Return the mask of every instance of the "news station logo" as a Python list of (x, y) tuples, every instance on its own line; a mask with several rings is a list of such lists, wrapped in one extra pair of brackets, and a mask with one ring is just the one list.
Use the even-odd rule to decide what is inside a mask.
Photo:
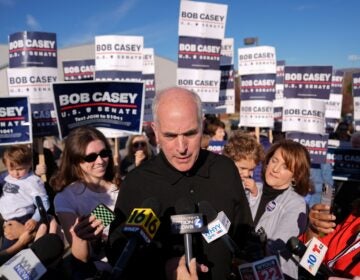
[(200, 232), (202, 231), (204, 226), (202, 214), (184, 214), (180, 215), (173, 215), (169, 218), (171, 218), (172, 228), (173, 233), (177, 234), (190, 233)]

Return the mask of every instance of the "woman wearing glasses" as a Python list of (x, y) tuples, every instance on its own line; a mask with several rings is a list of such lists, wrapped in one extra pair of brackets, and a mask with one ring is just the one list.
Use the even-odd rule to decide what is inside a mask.
[(127, 153), (125, 157), (121, 160), (120, 171), (122, 176), (126, 176), (129, 172), (142, 163), (152, 157), (151, 149), (148, 141), (147, 136), (141, 134), (137, 135), (133, 135), (129, 136), (126, 146)]
[(71, 247), (72, 256), (71, 261), (74, 267), (72, 278), (76, 279), (85, 277), (91, 275), (95, 270), (92, 260), (100, 260), (102, 256), (101, 244), (106, 234), (105, 228), (101, 220), (90, 214), (100, 202), (113, 211), (119, 190), (119, 180), (115, 173), (114, 163), (110, 146), (104, 135), (97, 129), (90, 127), (81, 127), (72, 130), (65, 140), (65, 144), (58, 172), (51, 180), (51, 184), (57, 193), (54, 202), (56, 214), (63, 229), (67, 240)]

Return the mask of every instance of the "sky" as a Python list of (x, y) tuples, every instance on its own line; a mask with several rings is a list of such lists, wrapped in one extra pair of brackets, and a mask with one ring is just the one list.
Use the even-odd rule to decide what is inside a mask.
[[(331, 65), (336, 69), (360, 67), (360, 0), (354, 0), (209, 0), (204, 2), (208, 2), (228, 5), (228, 9), (225, 36), (234, 38), (235, 44), (234, 48), (236, 58), (238, 48), (244, 47), (243, 39), (247, 37), (257, 37), (259, 45), (275, 46), (277, 60), (285, 60), (286, 65), (295, 66)], [(59, 1), (39, 0), (0, 0), (0, 44), (8, 44), (8, 35), (20, 31), (34, 31), (53, 32), (57, 34), (58, 49), (83, 44), (94, 43), (94, 37), (98, 35), (131, 35), (144, 36), (144, 47), (154, 49), (156, 55), (177, 61), (178, 43), (178, 25), (180, 0), (129, 0), (123, 1), (108, 0), (104, 1), (94, 0), (63, 0)], [(235, 69), (238, 61), (235, 57)]]

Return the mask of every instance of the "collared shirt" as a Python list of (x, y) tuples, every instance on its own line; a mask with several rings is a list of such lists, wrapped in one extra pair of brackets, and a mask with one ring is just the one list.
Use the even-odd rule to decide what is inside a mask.
[[(113, 224), (110, 239), (112, 243), (112, 251), (122, 252), (120, 248), (116, 250), (116, 241), (119, 230), (115, 227), (126, 220), (133, 208), (140, 207), (146, 198), (155, 197), (160, 201), (162, 210), (159, 215), (161, 222), (160, 228), (156, 235), (152, 248), (145, 249), (137, 255), (137, 260), (130, 264), (128, 271), (129, 279), (143, 279), (150, 276), (160, 279), (164, 279), (162, 273), (166, 259), (183, 254), (183, 237), (171, 234), (170, 227), (170, 216), (176, 214), (174, 207), (177, 201), (181, 198), (190, 199), (196, 206), (199, 201), (207, 201), (218, 211), (224, 211), (232, 224), (231, 231), (239, 233), (241, 226), (252, 225), (252, 217), (239, 174), (233, 162), (224, 156), (218, 155), (205, 150), (201, 150), (198, 158), (193, 167), (187, 172), (180, 172), (171, 166), (162, 152), (155, 158), (147, 162), (130, 172), (122, 184), (116, 207), (117, 221)], [(210, 270), (207, 274), (210, 279), (224, 279), (230, 273), (231, 257), (230, 252), (220, 239), (208, 245), (200, 234), (193, 234), (193, 254), (199, 263), (204, 263), (209, 266)], [(142, 256), (144, 261), (139, 261)], [(122, 243), (120, 238), (117, 242)]]

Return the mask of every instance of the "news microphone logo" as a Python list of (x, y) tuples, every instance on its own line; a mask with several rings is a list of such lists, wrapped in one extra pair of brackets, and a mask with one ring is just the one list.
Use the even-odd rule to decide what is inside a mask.
[(173, 233), (178, 234), (192, 233), (201, 232), (203, 229), (204, 225), (203, 220), (203, 216), (200, 212), (196, 214), (189, 214), (173, 215), (169, 218), (171, 218), (171, 222), (172, 228)]
[(281, 271), (280, 266), (276, 257), (274, 256), (269, 256), (265, 258), (258, 261), (241, 265), (238, 268), (241, 279), (245, 280), (283, 280), (285, 279)]
[(24, 249), (17, 254), (0, 267), (0, 274), (8, 279), (27, 279), (36, 280), (40, 278), (46, 271), (45, 265), (42, 265), (38, 258), (35, 254), (31, 249)]
[(307, 248), (303, 256), (300, 261), (300, 265), (306, 270), (314, 276), (316, 275), (323, 260), (327, 251), (328, 247), (321, 242), (321, 241), (314, 237), (307, 244)]
[(215, 240), (227, 234), (231, 224), (230, 220), (227, 217), (223, 211), (222, 211), (220, 212), (219, 212), (216, 218), (211, 222), (210, 222), (202, 233), (202, 235), (207, 242), (210, 243)]
[(157, 231), (160, 226), (160, 220), (156, 216), (152, 209), (148, 208), (135, 208), (126, 222), (122, 232), (127, 233), (139, 233), (146, 243), (150, 243), (154, 237)]

